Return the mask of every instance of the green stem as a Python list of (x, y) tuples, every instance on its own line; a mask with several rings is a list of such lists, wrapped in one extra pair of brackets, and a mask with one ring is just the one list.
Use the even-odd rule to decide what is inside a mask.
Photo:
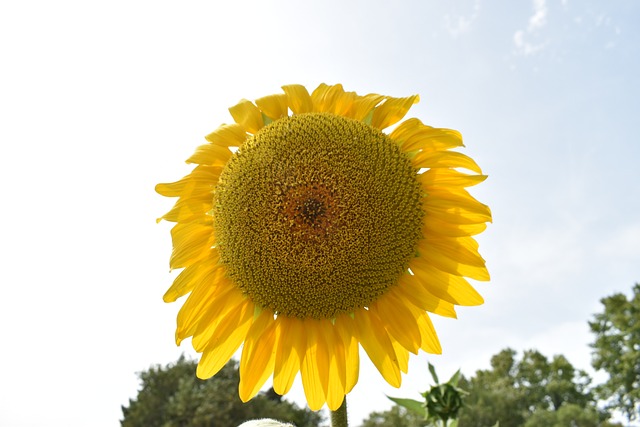
[(331, 411), (330, 420), (331, 418), (331, 427), (348, 427), (347, 404), (346, 399), (346, 395), (342, 404), (336, 411)]

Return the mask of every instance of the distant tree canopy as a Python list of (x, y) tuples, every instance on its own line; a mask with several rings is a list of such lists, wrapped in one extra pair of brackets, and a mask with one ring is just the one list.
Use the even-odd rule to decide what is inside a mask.
[(121, 427), (235, 427), (247, 420), (261, 418), (271, 418), (292, 423), (299, 427), (317, 427), (322, 421), (321, 414), (298, 406), (283, 399), (272, 390), (263, 392), (247, 403), (242, 403), (238, 396), (239, 376), (237, 362), (232, 360), (217, 374), (209, 380), (200, 380), (195, 376), (196, 362), (181, 357), (175, 364), (152, 367), (148, 370), (140, 373), (141, 387), (136, 398), (129, 400), (129, 406), (122, 406), (123, 416)]
[(424, 418), (397, 405), (394, 405), (389, 411), (377, 412), (372, 412), (364, 421), (361, 427), (423, 427), (428, 425)]
[(640, 284), (634, 284), (632, 298), (627, 298), (624, 294), (618, 293), (601, 300), (605, 311), (594, 316), (593, 321), (589, 322), (591, 330), (595, 335), (595, 340), (592, 344), (593, 352), (592, 364), (595, 369), (602, 370), (608, 373), (609, 377), (607, 381), (596, 388), (596, 392), (600, 399), (607, 401), (608, 408), (621, 410), (630, 421), (637, 418), (640, 414)]
[[(492, 426), (499, 421), (501, 427), (521, 426), (536, 427), (560, 425), (564, 426), (577, 425), (588, 427), (593, 426), (611, 426), (606, 421), (610, 416), (596, 407), (597, 402), (589, 388), (591, 380), (585, 371), (576, 370), (564, 356), (556, 355), (550, 360), (539, 352), (534, 350), (524, 351), (521, 361), (516, 359), (516, 352), (511, 349), (506, 349), (491, 358), (491, 369), (477, 371), (475, 376), (460, 382), (460, 387), (469, 393), (459, 419), (460, 426)], [(568, 418), (573, 422), (565, 422)], [(584, 420), (590, 420), (586, 425)]]
[[(590, 379), (586, 373), (575, 369), (564, 356), (555, 356), (550, 360), (536, 350), (524, 351), (521, 361), (516, 359), (516, 352), (510, 349), (505, 349), (491, 358), (491, 369), (477, 371), (474, 377), (460, 379), (458, 386), (468, 392), (458, 419), (458, 426), (463, 427), (493, 427), (498, 421), (500, 427), (564, 427), (569, 426), (592, 427), (609, 427), (620, 425), (608, 423), (609, 414), (597, 409), (595, 398), (589, 389)], [(407, 414), (404, 409), (394, 406), (390, 411), (373, 413), (365, 421), (362, 427), (420, 427), (428, 425), (413, 414)]]

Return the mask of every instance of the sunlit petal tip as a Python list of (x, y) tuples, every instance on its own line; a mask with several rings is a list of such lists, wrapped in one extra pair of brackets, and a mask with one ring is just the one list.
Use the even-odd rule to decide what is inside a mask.
[(255, 104), (262, 110), (262, 112), (272, 120), (276, 120), (288, 116), (288, 98), (286, 94), (276, 94), (260, 98), (255, 100)]
[(248, 132), (254, 134), (264, 126), (263, 118), (260, 109), (251, 102), (244, 99), (234, 106), (229, 108), (229, 111), (236, 122), (242, 126)]
[(242, 401), (246, 402), (255, 396), (266, 381), (273, 373), (275, 361), (275, 346), (278, 338), (278, 330), (275, 326), (273, 314), (270, 310), (264, 310), (254, 321), (247, 333), (240, 361), (240, 374), (239, 395)]
[(205, 139), (212, 144), (218, 145), (224, 147), (238, 147), (242, 145), (247, 138), (247, 134), (245, 129), (242, 125), (235, 123), (231, 124), (226, 124), (221, 126), (213, 132), (205, 136)]
[(416, 95), (404, 98), (395, 98), (389, 97), (375, 109), (371, 124), (375, 128), (384, 129), (396, 123), (402, 119), (413, 105), (418, 102), (420, 96)]
[(186, 160), (186, 163), (190, 164), (211, 165), (218, 165), (223, 166), (228, 160), (231, 157), (232, 153), (227, 147), (217, 145), (209, 143), (198, 147), (193, 155)]
[(304, 86), (300, 85), (286, 85), (282, 87), (287, 97), (288, 106), (294, 114), (301, 114), (311, 112), (313, 109), (313, 103), (310, 94)]
[(300, 319), (283, 316), (279, 316), (276, 320), (280, 338), (276, 351), (273, 384), (274, 390), (281, 395), (287, 394), (293, 384), (295, 378), (300, 371), (301, 361), (304, 356), (306, 349), (306, 342), (303, 323)]
[(391, 341), (381, 320), (374, 314), (367, 310), (360, 310), (355, 313), (355, 324), (357, 329), (358, 337), (363, 348), (378, 370), (389, 384), (395, 387), (400, 387), (401, 383), (401, 376), (397, 358)]

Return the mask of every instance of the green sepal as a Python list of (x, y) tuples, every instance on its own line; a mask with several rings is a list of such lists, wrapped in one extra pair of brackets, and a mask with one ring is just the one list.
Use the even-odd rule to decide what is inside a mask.
[(262, 112), (261, 111), (262, 118), (265, 126), (266, 126), (273, 122), (273, 120), (267, 116)]
[(368, 125), (371, 126), (373, 116), (375, 109), (374, 107), (362, 120), (363, 122)]
[(438, 384), (439, 384), (439, 380), (434, 367), (429, 361), (428, 363), (428, 368), (435, 383)]
[(254, 307), (254, 319), (256, 319), (262, 312), (263, 310), (264, 309), (256, 304)]
[(426, 418), (427, 414), (426, 409), (424, 403), (413, 399), (401, 398), (396, 398), (388, 396), (387, 397), (398, 405), (403, 407), (410, 411), (422, 416)]

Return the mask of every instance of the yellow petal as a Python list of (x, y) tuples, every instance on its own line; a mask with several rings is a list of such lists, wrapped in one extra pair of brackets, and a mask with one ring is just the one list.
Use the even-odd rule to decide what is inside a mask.
[(193, 335), (197, 327), (199, 321), (207, 310), (213, 305), (220, 301), (224, 303), (223, 296), (227, 293), (234, 289), (228, 285), (224, 278), (223, 269), (216, 269), (204, 277), (201, 283), (198, 283), (194, 288), (179, 311), (177, 316), (176, 343), (179, 345), (182, 340)]
[(220, 166), (209, 166), (199, 165), (191, 173), (175, 183), (165, 183), (157, 184), (155, 188), (156, 192), (167, 197), (176, 197), (188, 194), (199, 194), (203, 192), (207, 192), (211, 193), (213, 187), (218, 180), (222, 169)]
[(335, 330), (344, 344), (345, 354), (346, 376), (345, 393), (349, 393), (358, 381), (359, 373), (359, 344), (356, 335), (355, 326), (353, 320), (349, 315), (344, 314), (339, 316), (335, 320)]
[(343, 116), (347, 114), (351, 110), (353, 103), (356, 98), (356, 94), (352, 92), (345, 92), (340, 84), (330, 86), (323, 83), (316, 88), (311, 95), (311, 97), (314, 107), (314, 111), (321, 112), (325, 112)]
[(395, 387), (399, 387), (401, 383), (401, 377), (397, 359), (393, 347), (382, 322), (379, 318), (369, 311), (364, 309), (359, 309), (354, 314), (354, 320), (360, 342), (371, 360), (382, 375), (389, 384)]
[(273, 313), (266, 308), (254, 321), (246, 335), (240, 362), (240, 373), (239, 394), (241, 401), (246, 402), (255, 396), (264, 384), (268, 377), (273, 374), (275, 359), (275, 350), (278, 336), (277, 335), (278, 330), (275, 326), (275, 322), (273, 318)]
[(427, 215), (427, 222), (431, 214), (442, 220), (455, 224), (467, 224), (491, 222), (492, 218), (491, 211), (488, 206), (481, 203), (474, 198), (464, 189), (442, 189), (430, 188), (427, 195), (423, 200), (423, 206)]
[(280, 328), (280, 338), (277, 349), (274, 370), (273, 386), (276, 393), (283, 395), (289, 391), (297, 374), (300, 370), (300, 366), (302, 358), (306, 349), (306, 334), (301, 319), (279, 315), (276, 322)]
[(332, 109), (333, 97), (336, 91), (336, 86), (341, 90), (342, 86), (341, 85), (332, 86), (322, 83), (311, 93), (311, 98), (313, 105), (314, 111), (319, 112), (328, 112)]
[(371, 126), (380, 129), (384, 129), (400, 121), (407, 113), (413, 104), (419, 102), (419, 95), (413, 95), (413, 96), (402, 98), (396, 98), (388, 97), (385, 101), (374, 110)]
[(435, 218), (453, 225), (465, 225), (463, 226), (488, 222), (492, 222), (491, 213), (471, 211), (453, 203), (444, 204), (440, 202), (435, 202), (430, 205), (432, 206), (426, 206), (427, 197), (423, 203), (424, 210), (427, 218)]
[(281, 86), (287, 97), (288, 106), (294, 114), (301, 114), (313, 111), (313, 104), (310, 95), (305, 87), (301, 85), (285, 85), (287, 86)]
[(369, 311), (375, 313), (385, 324), (387, 330), (393, 339), (397, 341), (405, 348), (416, 355), (420, 345), (420, 333), (416, 325), (415, 319), (408, 310), (405, 309), (401, 301), (396, 297), (395, 293), (387, 292), (384, 296), (370, 306)]
[(247, 300), (245, 296), (231, 284), (229, 292), (222, 293), (213, 299), (198, 321), (196, 328), (193, 334), (192, 343), (193, 347), (197, 352), (201, 352), (209, 346), (211, 340), (215, 338), (215, 334), (220, 332), (217, 328), (230, 311), (237, 311), (239, 307), (245, 305)]
[[(458, 264), (451, 263), (450, 271), (444, 270), (441, 266), (442, 264), (437, 256), (427, 256), (423, 255), (419, 258), (416, 258), (410, 261), (410, 268), (415, 273), (414, 278), (426, 288), (429, 292), (438, 297), (457, 305), (469, 306), (478, 305), (483, 303), (483, 299), (461, 275), (479, 280), (488, 280), (489, 276), (487, 270), (456, 263)], [(444, 267), (450, 268), (449, 264)], [(473, 273), (476, 277), (468, 274)], [(485, 275), (480, 275), (481, 271)], [(463, 275), (461, 272), (468, 273)]]
[(189, 222), (197, 222), (201, 224), (211, 224), (213, 219), (209, 213), (213, 206), (213, 200), (210, 194), (200, 196), (180, 197), (171, 210), (155, 221), (159, 222), (163, 219), (170, 222), (180, 222), (184, 223)]
[(452, 237), (428, 236), (419, 241), (418, 247), (419, 251), (438, 251), (448, 257), (464, 264), (480, 267), (485, 267), (485, 261), (478, 252), (478, 243), (471, 237)]
[(417, 175), (419, 181), (428, 188), (432, 186), (440, 187), (445, 186), (452, 186), (467, 187), (476, 185), (484, 181), (488, 177), (485, 175), (471, 175), (462, 173), (452, 169), (440, 168), (434, 168)]
[(213, 228), (209, 225), (191, 222), (192, 223), (179, 223), (174, 226), (171, 231), (173, 246), (173, 250), (170, 259), (170, 268), (173, 269), (187, 267), (208, 256), (213, 245), (214, 241)]
[(301, 372), (303, 386), (309, 407), (313, 410), (319, 410), (325, 403), (330, 370), (330, 360), (327, 345), (323, 335), (319, 330), (321, 321), (308, 318), (304, 320), (304, 325), (307, 336), (307, 340), (306, 351), (302, 361)]
[(428, 236), (432, 235), (437, 236), (460, 237), (465, 236), (470, 236), (478, 234), (485, 230), (487, 226), (485, 222), (470, 224), (451, 224), (440, 219), (434, 216), (429, 216), (425, 218), (423, 228), (423, 236)]
[(205, 137), (206, 140), (213, 144), (224, 147), (240, 147), (247, 138), (247, 135), (244, 127), (239, 124), (235, 123), (233, 124), (226, 124), (221, 126), (216, 130)]
[[(404, 373), (408, 373), (409, 355), (408, 350), (401, 344), (397, 341), (391, 338), (392, 345), (394, 349), (396, 356), (398, 360), (399, 369)], [(417, 326), (416, 324), (416, 329), (419, 330)]]
[(336, 331), (334, 326), (329, 323), (322, 331), (325, 333), (325, 337), (330, 355), (330, 369), (329, 382), (326, 395), (328, 408), (333, 411), (337, 410), (341, 405), (345, 397), (346, 375), (346, 364), (344, 344), (340, 336)]
[(415, 166), (421, 168), (464, 168), (481, 174), (482, 172), (480, 168), (474, 160), (464, 154), (452, 151), (425, 151), (421, 151), (413, 157), (412, 161)]
[(209, 255), (204, 259), (186, 268), (177, 276), (172, 285), (166, 292), (163, 297), (164, 302), (173, 302), (190, 292), (198, 284), (206, 277), (212, 273), (215, 269), (221, 266), (218, 264), (219, 256), (218, 250), (212, 249)]
[(442, 354), (442, 349), (434, 327), (427, 313), (422, 313), (422, 315), (417, 319), (417, 323), (420, 330), (421, 331), (422, 343), (421, 349), (427, 353), (436, 354)]
[(381, 95), (375, 94), (367, 94), (369, 95), (362, 96), (355, 99), (352, 106), (348, 116), (356, 120), (365, 120), (373, 112), (375, 108), (385, 97)]
[(254, 308), (253, 304), (246, 300), (244, 304), (236, 309), (229, 312), (218, 324), (217, 329), (208, 345), (205, 349), (201, 359), (197, 367), (196, 374), (199, 378), (204, 379), (210, 378), (218, 372), (227, 363), (243, 342), (250, 326)]
[(352, 111), (354, 102), (357, 98), (356, 92), (345, 92), (340, 84), (332, 87), (332, 91), (336, 93), (332, 97), (332, 106), (327, 112), (337, 115), (342, 116), (349, 117), (349, 113)]
[(185, 163), (194, 163), (204, 165), (217, 165), (224, 166), (232, 155), (232, 152), (226, 147), (209, 143), (199, 146), (196, 151)]
[(229, 109), (230, 112), (235, 121), (243, 127), (245, 131), (254, 134), (265, 125), (264, 123), (262, 115), (259, 109), (254, 104), (247, 100), (241, 100), (239, 103)]
[(412, 304), (421, 310), (426, 311), (446, 317), (457, 318), (453, 303), (444, 300), (435, 296), (424, 286), (417, 281), (413, 275), (405, 274), (399, 279), (398, 285), (387, 292), (397, 294), (399, 298)]
[(288, 116), (288, 99), (286, 94), (276, 94), (260, 98), (255, 100), (255, 103), (262, 111), (266, 116), (273, 120), (276, 120)]
[(442, 128), (435, 128), (425, 125), (418, 119), (411, 118), (402, 123), (390, 133), (390, 137), (399, 143), (404, 151), (408, 152), (417, 150), (421, 150), (427, 152), (446, 150), (452, 148), (463, 146), (462, 136), (459, 131)]

